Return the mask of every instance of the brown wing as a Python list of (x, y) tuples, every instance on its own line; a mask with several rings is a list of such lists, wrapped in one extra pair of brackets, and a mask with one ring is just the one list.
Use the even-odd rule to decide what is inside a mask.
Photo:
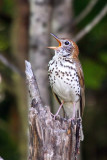
[(61, 102), (57, 95), (53, 92), (54, 95), (59, 104), (61, 105)]
[(76, 58), (75, 57), (74, 61), (76, 65), (76, 68), (79, 79), (80, 83), (80, 88), (81, 86), (80, 93), (80, 97), (81, 95), (80, 101), (81, 115), (83, 115), (83, 113), (85, 105), (85, 91), (84, 78), (82, 67), (79, 60)]
[[(53, 92), (54, 95), (59, 104), (61, 105), (61, 102), (58, 96)], [(65, 112), (63, 107), (62, 106), (63, 112), (63, 117), (65, 117)]]

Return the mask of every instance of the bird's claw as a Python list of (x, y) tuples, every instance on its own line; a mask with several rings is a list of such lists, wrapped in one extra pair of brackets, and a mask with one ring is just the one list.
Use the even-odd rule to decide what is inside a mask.
[(58, 114), (55, 114), (55, 116), (52, 112), (51, 114), (52, 116), (55, 121), (57, 116), (58, 118)]

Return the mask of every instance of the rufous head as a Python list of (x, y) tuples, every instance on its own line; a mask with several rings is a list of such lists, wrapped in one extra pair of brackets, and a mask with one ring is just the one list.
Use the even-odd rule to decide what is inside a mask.
[(47, 48), (53, 49), (58, 53), (56, 54), (60, 53), (63, 57), (78, 57), (79, 51), (78, 47), (75, 42), (69, 39), (63, 38), (59, 38), (53, 34), (51, 33), (52, 36), (58, 41), (59, 45), (60, 46), (54, 47), (56, 46), (48, 47)]

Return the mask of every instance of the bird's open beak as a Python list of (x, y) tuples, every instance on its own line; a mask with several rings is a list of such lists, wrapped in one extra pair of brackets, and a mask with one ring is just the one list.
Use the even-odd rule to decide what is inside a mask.
[(55, 34), (49, 33), (58, 41), (59, 45), (58, 47), (53, 46), (51, 47), (46, 47), (50, 49), (54, 49), (54, 50), (61, 46), (61, 41), (60, 40), (57, 36), (53, 35)]

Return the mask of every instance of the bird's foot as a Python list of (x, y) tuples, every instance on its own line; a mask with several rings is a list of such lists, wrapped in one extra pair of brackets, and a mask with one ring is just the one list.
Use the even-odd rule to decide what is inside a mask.
[(53, 115), (55, 114), (51, 113), (52, 116), (55, 121), (56, 117), (60, 116), (57, 114)]
[(51, 114), (54, 118), (54, 120), (55, 120), (59, 113), (62, 107), (64, 102), (62, 102), (58, 110), (55, 115), (51, 113)]

